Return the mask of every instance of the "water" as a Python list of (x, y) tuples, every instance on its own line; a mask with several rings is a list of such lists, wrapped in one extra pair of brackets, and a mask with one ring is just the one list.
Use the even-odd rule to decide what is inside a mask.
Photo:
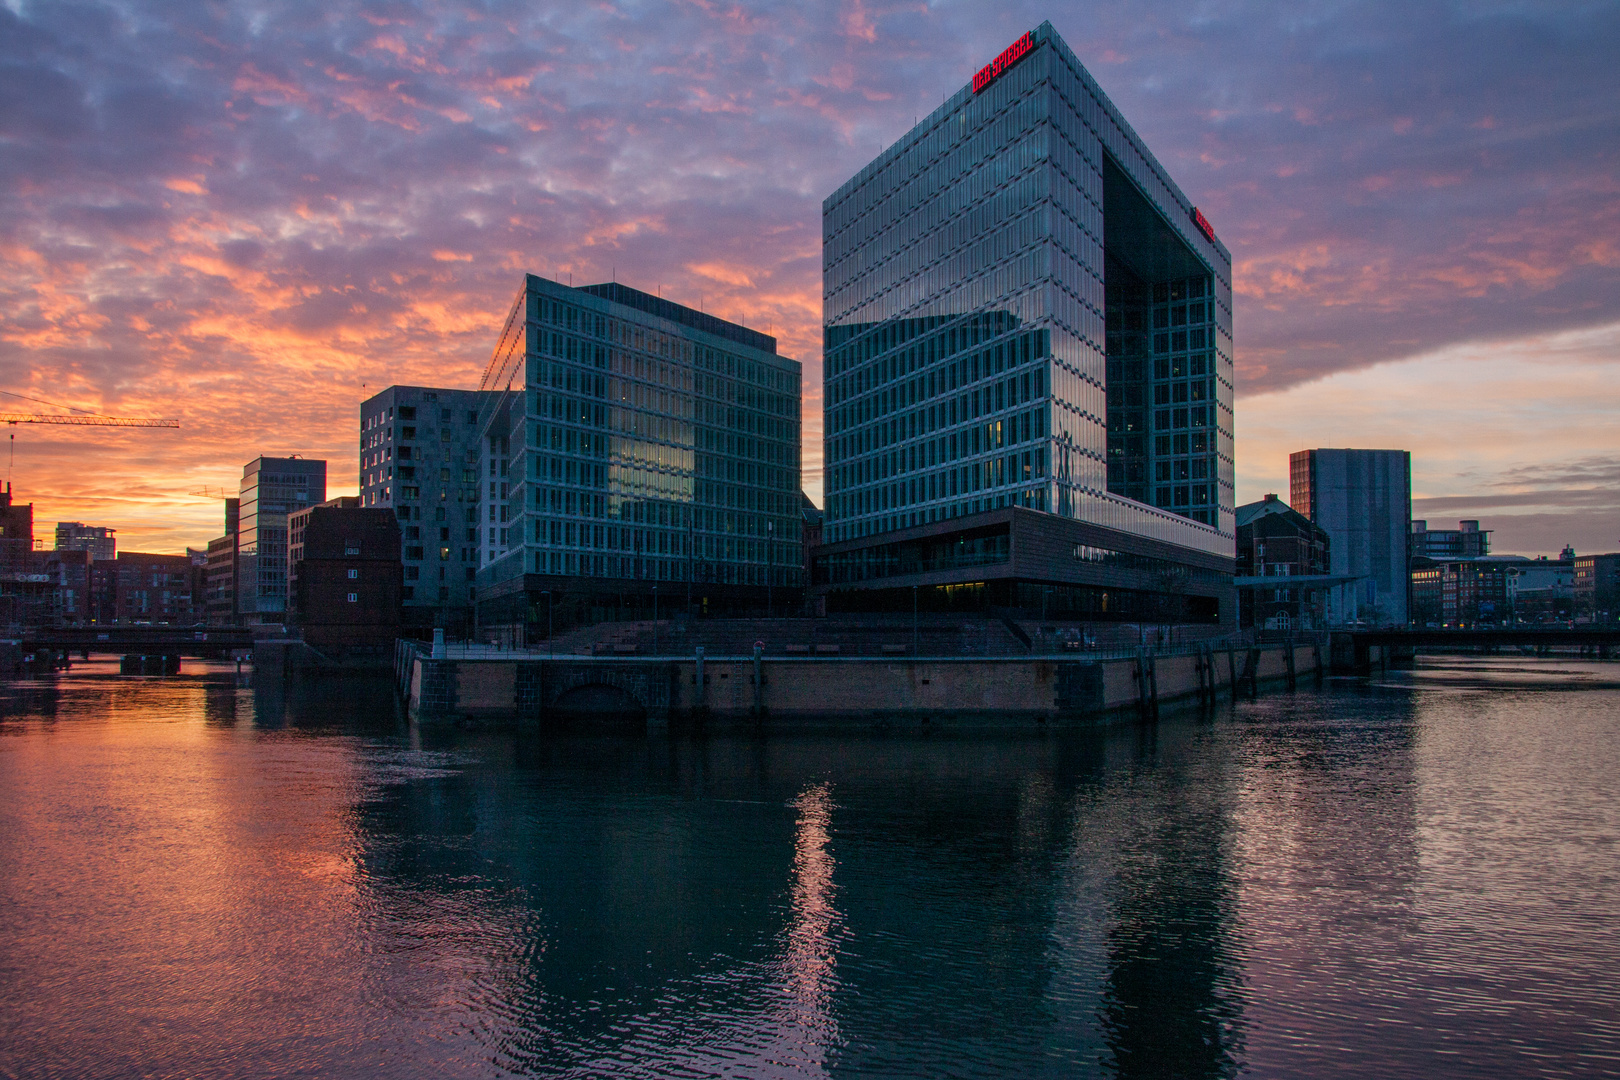
[(1239, 705), (1214, 717), (1100, 735), (857, 734), (553, 739), (499, 732), (412, 731), (382, 686), (327, 684), (304, 696), (257, 695), (222, 667), (166, 679), (119, 677), (105, 664), (0, 691), (0, 1076), (898, 1076), (1564, 1076), (1620, 1073), (1620, 792), (1620, 665), (1471, 659)]

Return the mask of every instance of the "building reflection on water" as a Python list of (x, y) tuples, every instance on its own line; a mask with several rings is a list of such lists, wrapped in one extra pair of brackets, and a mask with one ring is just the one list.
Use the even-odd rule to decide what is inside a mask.
[(466, 1014), (509, 1068), (585, 1073), (640, 1058), (704, 1074), (736, 1059), (771, 1063), (785, 1075), (956, 1069), (952, 1062), (1049, 1060), (1053, 1074), (1100, 1065), (1123, 1075), (1229, 1075), (1241, 1001), (1230, 953), (1231, 890), (1224, 868), (1232, 804), (1203, 761), (1196, 776), (1177, 775), (1195, 728), (1168, 747), (1130, 735), (1068, 738), (824, 736), (539, 740), (515, 734), (421, 733), (421, 753), (452, 760), (432, 781), (387, 784), (354, 809), (368, 910), (409, 912), (451, 900), (495, 935), (477, 940), (484, 959), (507, 958), (483, 979), (500, 998)]
[[(311, 1071), (360, 1072), (386, 1058), (391, 1075), (1075, 1075), (1229, 1077), (1262, 1059), (1301, 1075), (1330, 1067), (1336, 1031), (1395, 1068), (1410, 1045), (1368, 1043), (1395, 997), (1413, 1032), (1447, 1027), (1487, 1006), (1533, 1030), (1551, 1022), (1525, 1004), (1548, 991), (1515, 975), (1430, 978), (1443, 962), (1455, 970), (1467, 887), (1487, 888), (1502, 911), (1524, 912), (1540, 901), (1527, 876), (1479, 876), (1476, 835), (1513, 836), (1468, 809), (1489, 790), (1436, 790), (1437, 775), (1479, 785), (1471, 767), (1490, 731), (1435, 718), (1424, 738), (1413, 714), (1442, 707), (1381, 690), (1273, 698), (1219, 718), (1102, 734), (815, 733), (589, 737), (409, 726), (384, 684), (332, 681), (300, 689), (246, 685), (221, 671), (166, 681), (81, 673), (0, 692), (0, 785), (13, 794), (0, 836), (0, 858), (33, 870), (0, 879), (0, 995), (27, 1016), (75, 1016), (66, 1026), (13, 1025), (0, 1074), (26, 1049), (102, 1063), (81, 1073), (107, 1076), (160, 1050), (141, 1009), (168, 1010), (177, 1071), (209, 1074), (208, 1062), (269, 1063), (282, 1053)], [(1595, 847), (1559, 849), (1566, 894), (1600, 869)], [(1543, 916), (1537, 929), (1578, 959), (1591, 927)], [(1547, 760), (1499, 797), (1530, 807)], [(1489, 974), (1512, 930), (1505, 923), (1473, 961)]]

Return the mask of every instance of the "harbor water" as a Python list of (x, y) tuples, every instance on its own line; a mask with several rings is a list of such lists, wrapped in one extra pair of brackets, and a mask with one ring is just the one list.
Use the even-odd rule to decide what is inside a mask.
[(383, 679), (255, 689), (229, 666), (187, 661), (178, 677), (120, 676), (114, 660), (0, 688), (0, 1077), (564, 1076), (569, 1077), (998, 1077), (1599, 1076), (1620, 1069), (1620, 664), (1548, 659), (1420, 658), (1419, 667), (1102, 732), (737, 731), (655, 734), (412, 727)]

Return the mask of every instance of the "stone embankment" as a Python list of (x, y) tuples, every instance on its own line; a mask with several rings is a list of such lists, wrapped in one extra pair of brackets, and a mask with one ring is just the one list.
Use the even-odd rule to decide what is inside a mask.
[[(1217, 700), (1316, 683), (1327, 668), (1327, 649), (1315, 643), (1252, 645), (1214, 641), (1171, 650), (1012, 656), (886, 656), (794, 655), (708, 656), (699, 648), (690, 656), (569, 656), (481, 647), (437, 647), (401, 641), (396, 652), (395, 678), (413, 716), (423, 721), (496, 720), (545, 726), (557, 723), (764, 723), (772, 727), (866, 724), (934, 724), (960, 726), (1054, 725), (1087, 726), (1154, 718), (1168, 709), (1213, 705)], [(1384, 659), (1377, 649), (1369, 658), (1375, 665)]]

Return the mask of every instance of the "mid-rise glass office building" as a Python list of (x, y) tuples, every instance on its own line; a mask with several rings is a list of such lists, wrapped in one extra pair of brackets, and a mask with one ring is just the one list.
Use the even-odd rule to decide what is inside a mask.
[(245, 465), (239, 488), (239, 530), (237, 536), (236, 604), (238, 616), (248, 623), (284, 623), (287, 610), (287, 579), (288, 515), (297, 510), (326, 501), (326, 462), (320, 459), (259, 457)]
[(573, 288), (530, 274), (512, 306), (480, 389), (489, 397), (480, 421), (478, 610), (480, 626), (516, 629), (524, 623), (564, 622), (681, 611), (688, 602), (699, 612), (765, 611), (781, 589), (801, 586), (800, 437), (800, 363), (778, 354), (774, 337), (616, 283)]
[(826, 548), (816, 561), (816, 584), (835, 605), (870, 605), (878, 593), (934, 584), (934, 602), (1028, 606), (1032, 596), (1099, 617), (1147, 617), (1169, 609), (1150, 593), (1193, 596), (1185, 617), (1214, 622), (1232, 608), (1229, 585), (1234, 556), (1232, 280), (1230, 255), (1210, 227), (1048, 23), (1024, 36), (824, 202)]

